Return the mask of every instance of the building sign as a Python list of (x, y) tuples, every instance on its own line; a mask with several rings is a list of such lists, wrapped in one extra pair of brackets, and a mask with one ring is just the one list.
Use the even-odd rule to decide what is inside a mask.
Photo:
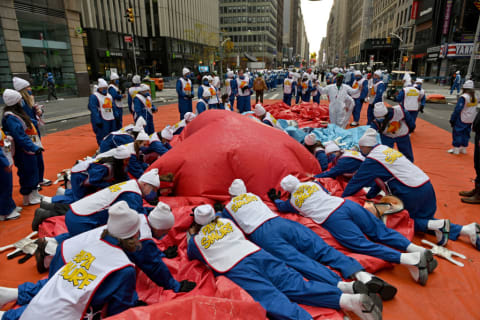
[(451, 58), (460, 57), (470, 57), (473, 53), (474, 44), (472, 43), (455, 43), (451, 44), (448, 44), (447, 49), (447, 57)]
[(132, 36), (124, 36), (124, 42), (128, 43), (132, 43), (133, 41)]
[(399, 44), (399, 40), (396, 38), (392, 38), (388, 37), (390, 38), (379, 38), (369, 39), (365, 40), (363, 47), (363, 50), (376, 49), (381, 49), (398, 48)]
[(415, 0), (414, 2), (413, 0), (411, 15), (411, 19), (414, 20), (417, 18), (418, 10), (419, 1)]
[(442, 33), (443, 35), (447, 35), (448, 33), (450, 22), (451, 11), (452, 9), (452, 4), (453, 0), (447, 0), (446, 5), (445, 13), (444, 18), (443, 32)]

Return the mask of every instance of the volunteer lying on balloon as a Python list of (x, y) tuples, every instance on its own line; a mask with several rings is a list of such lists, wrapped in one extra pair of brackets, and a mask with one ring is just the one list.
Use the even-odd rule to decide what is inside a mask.
[(375, 300), (366, 294), (343, 293), (337, 286), (312, 280), (306, 282), (301, 274), (245, 238), (244, 234), (231, 220), (215, 216), (214, 208), (210, 205), (202, 205), (194, 209), (194, 220), (187, 234), (188, 247), (187, 252), (189, 259), (196, 259), (208, 265), (213, 271), (215, 275), (224, 275), (245, 290), (265, 308), (270, 319), (312, 319), (312, 316), (296, 303), (314, 306), (351, 311), (362, 319), (374, 320), (382, 318), (382, 302), (377, 296)]
[[(294, 212), (311, 219), (324, 228), (341, 244), (354, 252), (373, 256), (389, 262), (403, 264), (407, 266), (414, 280), (424, 286), (428, 279), (428, 273), (433, 271), (437, 266), (437, 262), (430, 251), (414, 244), (395, 230), (387, 228), (383, 222), (358, 204), (352, 201), (330, 195), (318, 184), (314, 182), (301, 183), (296, 177), (289, 175), (282, 179), (281, 186), (284, 190), (290, 193), (290, 199), (285, 201), (280, 200), (274, 189), (269, 192), (269, 197), (275, 204), (280, 212)], [(407, 253), (402, 253), (398, 251), (407, 251)]]
[[(369, 128), (359, 141), (360, 151), (367, 157), (355, 175), (349, 182), (344, 191), (342, 197), (352, 196), (365, 186), (371, 186), (377, 178), (381, 179), (386, 185), (389, 191), (403, 201), (405, 208), (414, 222), (415, 232), (435, 232), (439, 245), (445, 246), (450, 238), (454, 242), (460, 235), (469, 240), (476, 249), (480, 251), (480, 224), (472, 223), (464, 226), (451, 223), (449, 219), (436, 219), (434, 216), (437, 208), (434, 188), (428, 176), (418, 167), (411, 162), (400, 152), (377, 142), (377, 135), (376, 130)], [(374, 198), (381, 189), (375, 185), (367, 194), (367, 198)]]
[(328, 169), (329, 162), (327, 156), (325, 152), (325, 146), (320, 142), (322, 141), (317, 140), (316, 136), (313, 132), (305, 136), (303, 144), (315, 157), (319, 163), (323, 173), (325, 171)]
[(341, 150), (335, 142), (331, 141), (325, 143), (325, 152), (328, 158), (332, 163), (332, 167), (327, 171), (325, 171), (315, 176), (317, 178), (332, 178), (334, 179), (340, 176), (347, 178), (351, 178), (353, 175), (359, 168), (365, 159), (361, 153), (357, 151), (353, 150)]
[[(264, 202), (256, 194), (248, 193), (244, 182), (240, 179), (235, 179), (229, 189), (232, 199), (225, 207), (221, 215), (223, 217), (235, 221), (236, 225), (247, 235), (250, 240), (303, 275), (307, 279), (326, 283), (337, 287), (345, 293), (368, 293), (368, 287), (375, 289), (381, 284), (386, 288), (380, 293), (383, 300), (391, 300), (398, 290), (382, 280), (364, 271), (363, 267), (354, 259), (347, 256), (325, 243), (321, 237), (307, 227), (297, 222), (283, 218), (272, 212)], [(347, 282), (342, 281), (341, 277), (329, 269), (325, 265), (340, 271), (342, 276), (346, 279), (353, 278), (361, 281)], [(365, 284), (361, 282), (363, 278)]]
[(117, 131), (113, 131), (103, 138), (100, 144), (100, 154), (108, 151), (119, 146), (134, 142), (136, 138), (140, 131), (144, 131), (144, 127), (146, 126), (146, 122), (143, 117), (139, 117), (134, 125), (128, 125), (124, 127)]

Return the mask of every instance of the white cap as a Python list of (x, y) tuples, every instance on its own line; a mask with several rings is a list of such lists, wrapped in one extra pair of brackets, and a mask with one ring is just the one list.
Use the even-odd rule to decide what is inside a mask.
[(140, 84), (141, 83), (141, 79), (139, 75), (134, 75), (132, 79), (132, 83), (136, 84)]
[(456, 71), (456, 74), (460, 74), (460, 71)]
[(183, 76), (191, 72), (190, 71), (188, 68), (187, 68), (183, 68), (182, 73)]
[(421, 83), (419, 84), (423, 83), (423, 79), (421, 78), (416, 78), (415, 83)]
[(246, 193), (247, 191), (244, 181), (240, 179), (235, 179), (232, 183), (228, 190), (230, 195), (233, 197)]
[(213, 77), (209, 75), (208, 77), (207, 75), (207, 77), (209, 81), (209, 82), (213, 81)]
[(143, 182), (151, 185), (157, 188), (161, 187), (160, 186), (160, 179), (158, 173), (158, 169), (156, 168), (153, 169), (143, 174), (138, 180), (139, 182)]
[(314, 145), (317, 141), (316, 135), (313, 132), (305, 136), (304, 140), (304, 144), (308, 146), (310, 146)]
[(172, 141), (173, 135), (172, 131), (170, 127), (165, 127), (161, 132), (161, 137), (165, 139), (170, 141), (171, 139)]
[(376, 102), (374, 106), (374, 117), (376, 118), (380, 118), (388, 114), (388, 112), (387, 108), (384, 104), (383, 102)]
[(126, 239), (130, 238), (136, 234), (139, 230), (140, 226), (140, 217), (138, 213), (134, 210), (129, 207), (126, 201), (120, 201), (112, 205), (108, 210), (109, 215), (107, 222), (107, 229), (110, 234), (115, 237), (121, 239)]
[(266, 112), (266, 111), (262, 105), (260, 104), (256, 104), (255, 107), (255, 115), (257, 116), (261, 116), (265, 114)]
[(156, 207), (152, 210), (148, 216), (148, 221), (151, 226), (155, 229), (160, 230), (167, 230), (173, 227), (175, 220), (171, 210), (170, 206), (163, 202), (159, 202)]
[(119, 75), (115, 72), (111, 72), (110, 79), (111, 81), (119, 79)]
[(3, 94), (3, 96), (2, 96), (4, 101), (7, 106), (11, 106), (15, 105), (21, 101), (22, 99), (22, 97), (20, 93), (14, 90), (10, 89), (6, 89)]
[(103, 78), (99, 78), (98, 81), (98, 85), (97, 83), (98, 88), (104, 88), (108, 87), (108, 84)]
[(202, 83), (203, 81), (204, 80), (208, 80), (208, 76), (206, 75), (205, 74), (202, 78)]
[(234, 72), (233, 71), (229, 71), (228, 70), (227, 75), (229, 78), (233, 78), (234, 74)]
[(302, 77), (304, 79), (308, 79), (309, 77), (310, 76), (306, 73), (304, 73)]
[(468, 80), (464, 83), (463, 88), (466, 89), (474, 89), (474, 82), (472, 80)]
[(339, 146), (334, 142), (332, 141), (330, 142), (325, 144), (325, 154), (329, 154), (337, 151), (341, 151), (340, 150)]
[(139, 92), (148, 91), (150, 90), (150, 86), (146, 85), (148, 84), (143, 84), (143, 83), (140, 85)]
[(130, 150), (125, 146), (123, 145), (116, 147), (113, 152), (113, 156), (116, 160), (117, 159), (121, 160), (130, 158), (131, 154)]
[(186, 122), (190, 122), (193, 121), (196, 117), (196, 115), (192, 112), (188, 112), (184, 114), (184, 119)]
[(137, 120), (133, 129), (134, 132), (138, 132), (142, 131), (145, 126), (146, 126), (146, 122), (144, 118), (143, 117), (139, 117)]
[(382, 71), (380, 70), (376, 70), (374, 73), (374, 75), (376, 75), (380, 77), (382, 76)]
[(150, 139), (150, 138), (146, 133), (143, 129), (142, 132), (141, 130), (137, 136), (136, 141), (149, 141)]
[(206, 205), (201, 205), (195, 208), (194, 213), (194, 221), (198, 224), (203, 226), (208, 224), (214, 220), (215, 218), (215, 212), (212, 206), (208, 204), (204, 204)]
[(27, 81), (21, 78), (17, 77), (13, 77), (13, 86), (15, 90), (20, 91), (30, 86), (30, 83)]
[(339, 73), (339, 68), (336, 67), (332, 69), (332, 73)]
[(280, 184), (283, 189), (288, 192), (291, 193), (296, 190), (296, 189), (300, 183), (299, 179), (291, 175), (287, 175), (289, 176), (284, 177), (281, 182)]
[(363, 136), (359, 139), (359, 143), (358, 141), (359, 146), (369, 147), (373, 147), (374, 146), (377, 144), (377, 131), (372, 128), (368, 128), (365, 132)]
[(354, 72), (355, 77), (356, 76), (358, 75), (362, 76), (362, 73), (358, 70)]
[(150, 143), (154, 142), (155, 141), (160, 141), (159, 137), (157, 132), (154, 132), (154, 133), (150, 135)]
[(209, 98), (211, 97), (211, 93), (210, 90), (206, 89), (208, 90), (204, 90), (202, 94), (202, 98)]

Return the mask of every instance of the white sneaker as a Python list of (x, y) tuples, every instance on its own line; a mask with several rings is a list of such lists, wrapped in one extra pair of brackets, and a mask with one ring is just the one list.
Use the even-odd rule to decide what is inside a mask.
[[(29, 195), (24, 195), (23, 198), (23, 205), (26, 206), (38, 204), (41, 202), (41, 197), (38, 197), (33, 190)], [(38, 191), (37, 192), (38, 194)]]
[(58, 188), (55, 195), (58, 196), (60, 196), (65, 194), (65, 188), (61, 187), (58, 187)]
[(458, 155), (460, 151), (460, 149), (456, 147), (455, 147), (451, 149), (450, 149), (447, 151), (448, 153)]
[(9, 214), (7, 215), (1, 215), (0, 217), (0, 221), (4, 221), (18, 219), (20, 217), (20, 213), (18, 212), (16, 208)]
[(65, 100), (63, 99), (65, 98), (59, 98), (56, 100), (61, 101)]
[(355, 127), (359, 125), (357, 121), (356, 123), (355, 121), (351, 123), (350, 126)]
[(467, 153), (466, 147), (460, 147), (460, 153), (464, 154), (468, 154)]

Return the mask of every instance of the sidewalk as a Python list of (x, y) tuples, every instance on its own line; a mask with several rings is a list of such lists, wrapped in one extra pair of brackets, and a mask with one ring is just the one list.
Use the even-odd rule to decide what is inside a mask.
[(457, 98), (456, 91), (453, 92), (453, 94), (450, 94), (450, 87), (446, 85), (435, 84), (435, 83), (424, 82), (422, 86), (427, 96), (431, 94), (439, 94), (444, 95), (448, 103), (453, 103), (454, 105), (457, 101)]

